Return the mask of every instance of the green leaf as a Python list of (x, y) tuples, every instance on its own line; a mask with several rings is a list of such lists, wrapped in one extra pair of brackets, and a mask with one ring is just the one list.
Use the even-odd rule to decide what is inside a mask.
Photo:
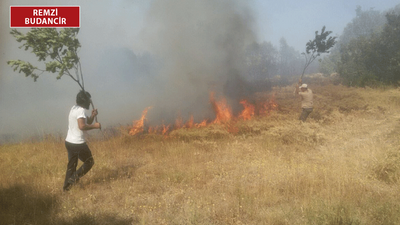
[[(7, 62), (13, 69), (13, 70), (31, 77), (36, 81), (39, 76), (36, 72), (39, 71), (46, 71), (52, 73), (57, 73), (56, 79), (59, 79), (66, 74), (70, 76), (76, 82), (81, 86), (80, 81), (81, 74), (71, 73), (68, 71), (75, 67), (78, 67), (79, 59), (77, 52), (81, 46), (77, 37), (80, 28), (67, 28), (58, 30), (55, 28), (32, 28), (31, 30), (24, 34), (15, 29), (11, 29), (10, 33), (16, 40), (22, 44), (19, 48), (26, 51), (30, 50), (37, 58), (40, 62), (43, 61), (45, 65), (45, 70), (40, 70), (27, 62), (19, 60), (11, 60)], [(75, 78), (70, 74), (76, 74)]]

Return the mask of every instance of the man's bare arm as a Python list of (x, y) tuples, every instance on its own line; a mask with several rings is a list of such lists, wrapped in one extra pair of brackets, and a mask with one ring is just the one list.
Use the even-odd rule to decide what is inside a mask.
[(98, 114), (98, 113), (97, 109), (93, 109), (92, 112), (91, 116), (88, 118), (87, 119), (87, 124), (92, 124), (95, 118)]
[(92, 124), (88, 124), (86, 123), (84, 118), (79, 118), (78, 121), (78, 125), (79, 129), (83, 131), (88, 130), (97, 129), (101, 129), (101, 124), (99, 123)]

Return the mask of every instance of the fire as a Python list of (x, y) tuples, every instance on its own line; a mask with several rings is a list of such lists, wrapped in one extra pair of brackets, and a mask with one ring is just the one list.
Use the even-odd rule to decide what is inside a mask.
[(255, 114), (255, 106), (247, 102), (247, 100), (244, 100), (240, 101), (240, 105), (241, 103), (244, 109), (239, 116), (239, 118), (242, 118), (244, 120), (250, 120)]
[(197, 128), (203, 127), (207, 126), (207, 120), (204, 120), (200, 123), (196, 123), (195, 126)]
[(185, 127), (188, 128), (193, 128), (194, 124), (194, 120), (193, 115), (191, 115), (189, 120), (186, 122)]
[[(274, 95), (269, 100), (263, 101), (259, 101), (254, 104), (250, 103), (248, 100), (244, 99), (239, 103), (243, 106), (243, 109), (236, 117), (233, 115), (231, 107), (228, 104), (226, 99), (222, 97), (218, 101), (214, 98), (214, 94), (212, 91), (210, 94), (210, 102), (215, 114), (215, 119), (211, 122), (205, 119), (199, 123), (195, 123), (194, 120), (193, 115), (191, 115), (188, 121), (184, 122), (181, 116), (178, 116), (173, 125), (169, 124), (169, 125), (162, 124), (162, 126), (148, 127), (148, 133), (153, 134), (161, 134), (167, 136), (171, 130), (174, 130), (184, 128), (188, 129), (205, 127), (210, 124), (223, 124), (228, 131), (232, 133), (237, 133), (239, 130), (236, 125), (237, 119), (244, 120), (251, 120), (255, 116), (263, 116), (267, 115), (272, 111), (277, 109), (278, 105), (275, 101)], [(134, 135), (144, 132), (144, 123), (148, 111), (152, 107), (148, 107), (143, 110), (141, 118), (137, 121), (133, 121), (133, 126), (129, 132), (130, 135)]]
[(129, 132), (130, 135), (135, 135), (144, 131), (144, 122), (146, 118), (146, 117), (148, 110), (152, 107), (147, 107), (142, 113), (141, 119), (136, 121), (133, 121), (133, 126)]
[(183, 120), (181, 116), (180, 116), (176, 119), (175, 124), (175, 129), (178, 129), (183, 127)]
[(158, 129), (158, 126), (154, 126), (156, 127), (150, 127), (149, 126), (148, 133), (153, 134), (157, 133)]
[(167, 125), (167, 126), (163, 124), (163, 128), (161, 132), (163, 134), (161, 135), (166, 135), (169, 130), (170, 125)]
[(232, 111), (230, 107), (227, 103), (225, 98), (223, 98), (219, 101), (217, 102), (214, 98), (214, 94), (212, 91), (210, 94), (210, 101), (212, 105), (214, 111), (216, 115), (216, 117), (213, 123), (217, 123), (226, 122), (231, 120), (233, 116), (232, 115)]
[(265, 102), (261, 104), (260, 103), (261, 107), (261, 108), (259, 112), (259, 115), (268, 115), (270, 112), (278, 109), (278, 105), (275, 101), (275, 96), (272, 96), (272, 98)]

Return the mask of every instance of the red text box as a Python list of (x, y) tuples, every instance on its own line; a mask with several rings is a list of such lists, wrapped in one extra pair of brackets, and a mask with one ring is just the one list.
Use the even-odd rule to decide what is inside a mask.
[(51, 27), (55, 28), (68, 27), (80, 27), (80, 6), (10, 6), (10, 28), (40, 28)]

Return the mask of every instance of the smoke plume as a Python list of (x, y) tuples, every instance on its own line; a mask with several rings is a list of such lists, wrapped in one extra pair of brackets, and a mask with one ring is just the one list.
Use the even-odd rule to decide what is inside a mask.
[(239, 90), (230, 90), (238, 88), (235, 84), (245, 72), (244, 67), (244, 46), (256, 40), (253, 31), (253, 21), (250, 8), (242, 1), (222, 0), (218, 1), (210, 0), (199, 1), (193, 0), (174, 0), (170, 1), (156, 0), (151, 5), (146, 19), (142, 37), (148, 50), (153, 54), (160, 58), (163, 63), (160, 78), (164, 84), (161, 88), (159, 97), (154, 104), (162, 110), (164, 115), (175, 117), (177, 112), (182, 113), (182, 117), (189, 113), (199, 117), (205, 116), (205, 109), (210, 109), (209, 100), (209, 94), (212, 90), (217, 95), (228, 95), (227, 97), (236, 97), (228, 93), (235, 93)]

